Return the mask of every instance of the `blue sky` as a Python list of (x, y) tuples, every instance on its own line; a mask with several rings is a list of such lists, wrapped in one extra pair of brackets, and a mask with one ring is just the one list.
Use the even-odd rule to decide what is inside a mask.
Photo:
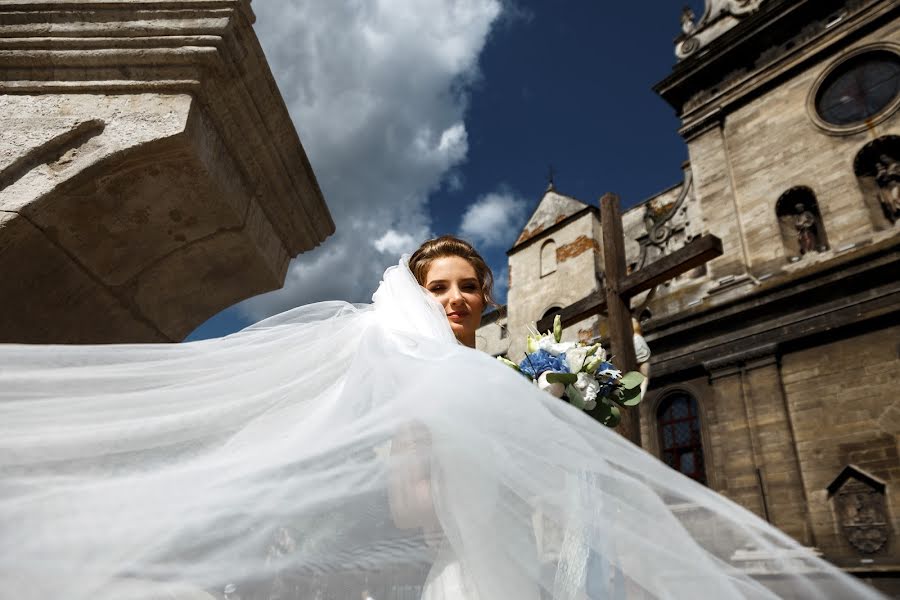
[[(501, 281), (505, 280), (506, 254), (546, 187), (548, 168), (553, 165), (557, 190), (590, 203), (609, 190), (618, 193), (627, 207), (679, 181), (686, 152), (673, 110), (650, 89), (671, 71), (682, 3), (667, 1), (602, 3), (598, 0), (383, 0), (364, 3), (340, 0), (287, 0), (255, 4), (258, 34), (336, 222), (338, 233), (317, 249), (293, 261), (283, 290), (246, 301), (221, 313), (199, 328), (189, 339), (221, 336), (292, 306), (328, 299), (368, 302), (383, 270), (430, 235), (460, 233), (476, 242)], [(702, 2), (692, 1), (695, 12), (702, 15)]]

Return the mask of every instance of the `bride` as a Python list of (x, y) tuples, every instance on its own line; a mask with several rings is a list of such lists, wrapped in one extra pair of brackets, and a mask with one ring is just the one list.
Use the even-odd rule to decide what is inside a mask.
[[(462, 240), (446, 237), (427, 242), (407, 261), (388, 269), (370, 305), (327, 302), (294, 309), (224, 338), (180, 345), (66, 346), (0, 345), (0, 599), (160, 599), (164, 598), (325, 599), (359, 598), (365, 589), (377, 600), (780, 598), (879, 598), (878, 594), (828, 564), (752, 514), (666, 466), (583, 413), (530, 385), (525, 379), (474, 348), (475, 332), (491, 291), (491, 271), (473, 248)], [(751, 570), (737, 559), (748, 549), (765, 561)]]

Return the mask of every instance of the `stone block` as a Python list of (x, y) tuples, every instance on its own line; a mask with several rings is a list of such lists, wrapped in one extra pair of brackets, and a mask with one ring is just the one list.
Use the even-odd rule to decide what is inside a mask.
[[(0, 320), (0, 342), (178, 341), (213, 314), (240, 300), (281, 286), (290, 258), (319, 244), (334, 230), (330, 214), (252, 28), (253, 16), (248, 0), (111, 3), (94, 0), (61, 3), (7, 2), (0, 5), (0, 127), (0, 209), (5, 215), (4, 235), (18, 236), (3, 242), (0, 269), (6, 272), (29, 264), (32, 280), (42, 282), (55, 265), (65, 265), (70, 275), (57, 281), (58, 291), (41, 299), (40, 323), (34, 322), (33, 293), (13, 277), (0, 279), (6, 312), (19, 317)], [(79, 324), (71, 324), (73, 297), (84, 306)], [(31, 246), (43, 248), (44, 263), (23, 252)], [(123, 317), (107, 318), (112, 310)]]

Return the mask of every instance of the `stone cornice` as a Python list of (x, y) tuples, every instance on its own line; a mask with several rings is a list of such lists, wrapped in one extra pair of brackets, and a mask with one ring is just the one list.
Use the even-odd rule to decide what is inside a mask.
[(896, 314), (900, 311), (900, 286), (895, 277), (900, 264), (900, 239), (893, 238), (848, 257), (787, 281), (762, 286), (751, 295), (720, 306), (682, 314), (658, 322), (648, 321), (645, 332), (654, 354), (651, 365), (659, 378), (701, 367), (708, 372), (736, 366), (758, 356), (755, 350), (774, 356), (774, 350), (787, 351), (808, 339), (827, 332), (832, 336), (840, 329)]
[[(676, 109), (683, 121), (682, 135), (690, 137), (703, 128), (704, 118), (714, 110), (726, 111), (758, 95), (829, 50), (835, 37), (851, 37), (861, 35), (887, 18), (899, 8), (895, 3), (883, 0), (811, 0), (783, 1), (764, 5), (766, 8), (711, 44), (709, 48), (677, 65), (672, 74), (653, 88)], [(829, 22), (835, 14), (843, 15), (838, 22)]]
[(32, 0), (0, 1), (0, 94), (127, 94), (147, 92), (190, 95), (196, 97), (249, 181), (261, 182), (254, 194), (291, 256), (315, 247), (334, 231), (334, 224), (290, 116), (252, 27), (255, 18), (248, 0), (118, 0), (58, 0), (53, 2)]

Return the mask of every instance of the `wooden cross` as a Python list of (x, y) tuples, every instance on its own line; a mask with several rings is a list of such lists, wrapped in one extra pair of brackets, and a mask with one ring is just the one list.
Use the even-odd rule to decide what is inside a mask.
[[(626, 272), (625, 244), (619, 198), (614, 194), (606, 194), (600, 199), (602, 233), (604, 242), (605, 284), (596, 292), (563, 309), (560, 314), (563, 327), (571, 325), (591, 316), (607, 311), (611, 349), (616, 367), (625, 372), (638, 369), (634, 348), (630, 304), (632, 297), (722, 255), (722, 241), (714, 235), (703, 235), (676, 251), (630, 274)], [(640, 435), (638, 410), (625, 410), (619, 430), (633, 442), (640, 445)], [(553, 328), (553, 316), (538, 321), (538, 331), (546, 331)]]

